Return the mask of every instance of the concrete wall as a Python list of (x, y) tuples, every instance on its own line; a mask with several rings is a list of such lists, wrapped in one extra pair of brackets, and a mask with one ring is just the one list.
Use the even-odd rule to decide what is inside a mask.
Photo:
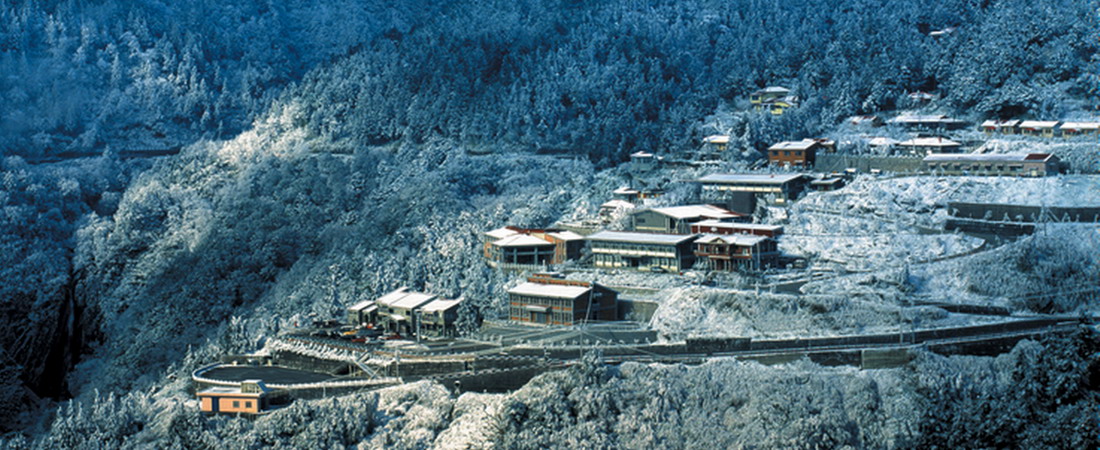
[(1047, 221), (1092, 222), (1100, 222), (1100, 207), (1048, 207), (1025, 205), (997, 204), (968, 203), (964, 202), (948, 202), (948, 211), (953, 217), (994, 221), (1032, 222)]
[(618, 301), (618, 319), (645, 323), (649, 321), (655, 313), (659, 305), (658, 303), (645, 301), (625, 299), (620, 298)]

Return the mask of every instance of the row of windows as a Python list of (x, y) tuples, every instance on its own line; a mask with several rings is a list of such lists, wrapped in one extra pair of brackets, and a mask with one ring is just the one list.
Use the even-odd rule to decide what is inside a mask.
[(599, 241), (593, 243), (593, 250), (596, 251), (601, 249), (612, 250), (618, 250), (644, 253), (670, 253), (675, 252), (675, 246), (669, 245), (642, 244), (636, 243), (607, 242)]
[[(777, 157), (780, 156), (780, 150), (770, 150), (771, 156)], [(803, 157), (804, 151), (793, 151), (794, 157)], [(792, 151), (784, 150), (782, 156), (788, 157), (792, 156)]]
[[(940, 169), (945, 170), (957, 170), (955, 171), (965, 170), (980, 171), (978, 170), (991, 171), (995, 170), (997, 171), (1006, 171), (1006, 165), (1002, 164), (995, 165), (991, 164), (984, 164), (986, 165), (967, 163), (945, 163), (941, 164), (937, 163), (929, 163), (928, 167), (932, 170), (936, 170)], [(1009, 165), (1007, 167), (1008, 171), (1018, 172), (1023, 170), (1023, 165)]]
[(548, 306), (559, 309), (572, 309), (574, 300), (573, 299), (555, 298), (537, 297), (512, 294), (510, 302), (528, 305)]

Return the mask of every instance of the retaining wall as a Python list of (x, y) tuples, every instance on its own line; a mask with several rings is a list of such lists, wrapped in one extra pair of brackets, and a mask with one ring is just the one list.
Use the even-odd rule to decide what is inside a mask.
[(916, 156), (864, 156), (833, 154), (818, 154), (816, 157), (815, 170), (823, 172), (841, 172), (849, 168), (855, 168), (862, 172), (868, 172), (875, 168), (884, 172), (905, 173), (919, 172), (922, 167), (922, 157)]

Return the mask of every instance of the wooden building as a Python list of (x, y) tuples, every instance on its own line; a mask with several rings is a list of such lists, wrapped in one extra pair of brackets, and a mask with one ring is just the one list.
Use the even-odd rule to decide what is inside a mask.
[(701, 184), (702, 193), (704, 201), (714, 201), (719, 202), (727, 200), (732, 194), (743, 193), (749, 193), (755, 195), (757, 199), (768, 204), (777, 205), (785, 205), (798, 198), (805, 188), (807, 183), (807, 178), (800, 174), (712, 174), (696, 180)]
[(419, 323), (418, 331), (422, 337), (455, 337), (457, 333), (455, 323), (458, 317), (458, 310), (464, 298), (457, 299), (436, 299), (424, 305), (414, 312)]
[(558, 275), (548, 274), (538, 274), (528, 278), (526, 282), (508, 290), (509, 300), (509, 316), (511, 321), (531, 324), (568, 326), (593, 321), (612, 321), (617, 319), (617, 292), (598, 284), (579, 281), (567, 280)]
[(692, 224), (691, 228), (691, 232), (697, 234), (708, 234), (725, 235), (740, 234), (762, 236), (776, 238), (783, 234), (783, 227), (778, 225), (771, 225), (725, 222), (714, 220), (708, 220)]
[(1019, 120), (985, 120), (980, 126), (981, 131), (988, 135), (996, 133), (1008, 135), (1012, 135), (1017, 134), (1018, 128), (1017, 128), (1020, 122)]
[(1063, 136), (1070, 137), (1080, 135), (1095, 135), (1100, 134), (1100, 122), (1065, 122), (1059, 126), (1059, 130)]
[(1056, 129), (1061, 122), (1059, 121), (1045, 121), (1027, 120), (1021, 122), (1019, 125), (1020, 133), (1027, 136), (1054, 137)]
[(610, 231), (600, 231), (587, 237), (592, 255), (592, 262), (595, 267), (608, 268), (627, 268), (676, 272), (690, 268), (694, 261), (694, 256), (691, 249), (691, 242), (697, 237), (693, 235), (683, 235)]
[(1004, 176), (1020, 176), (1037, 177), (1058, 174), (1061, 170), (1061, 164), (1059, 158), (1051, 154), (1035, 153), (1012, 153), (1010, 154), (936, 154), (925, 157), (923, 161), (923, 168), (925, 172), (947, 175), (981, 175)]
[(489, 264), (494, 267), (503, 266), (526, 266), (535, 268), (553, 264), (560, 264), (568, 260), (579, 258), (584, 246), (584, 237), (570, 231), (551, 229), (529, 229), (507, 226), (484, 233), (482, 237), (483, 253)]
[(723, 271), (745, 270), (754, 271), (765, 269), (777, 265), (779, 254), (776, 241), (766, 236), (735, 234), (720, 235), (716, 234), (706, 234), (694, 241), (694, 253), (697, 259), (704, 261), (710, 270)]
[(261, 380), (245, 380), (237, 387), (213, 387), (197, 392), (196, 395), (200, 401), (200, 409), (203, 413), (242, 414), (258, 414), (269, 408), (269, 395), (271, 391)]
[(938, 153), (958, 153), (961, 149), (961, 144), (952, 140), (941, 137), (921, 137), (899, 142), (896, 147), (900, 153), (922, 156)]
[(691, 205), (655, 208), (648, 208), (632, 213), (631, 218), (633, 231), (679, 234), (686, 234), (690, 232), (690, 224), (709, 219), (728, 221), (746, 221), (750, 219), (748, 215), (733, 212), (717, 206), (705, 205)]
[(818, 149), (822, 148), (822, 142), (814, 139), (804, 139), (800, 141), (785, 141), (777, 143), (769, 147), (767, 151), (769, 163), (774, 166), (800, 169), (813, 167), (816, 160), (816, 153)]

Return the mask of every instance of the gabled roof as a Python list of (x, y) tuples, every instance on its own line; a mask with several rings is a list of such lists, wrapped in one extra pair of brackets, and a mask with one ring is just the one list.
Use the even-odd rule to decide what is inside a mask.
[(441, 311), (445, 311), (462, 303), (464, 301), (463, 297), (458, 299), (438, 299), (424, 305), (420, 310), (426, 313), (432, 313)]
[(1100, 129), (1100, 122), (1064, 122), (1059, 128), (1063, 130), (1093, 130)]
[(1040, 129), (1045, 128), (1055, 128), (1061, 121), (1045, 121), (1027, 120), (1020, 123), (1019, 126), (1021, 128)]
[(519, 234), (519, 232), (507, 227), (503, 227), (484, 233), (487, 236), (497, 239), (501, 239), (510, 236), (514, 235)]
[(928, 137), (924, 138), (916, 138), (901, 142), (896, 145), (900, 146), (925, 147), (948, 147), (961, 146), (960, 143), (940, 137)]
[(585, 237), (588, 241), (605, 241), (635, 243), (669, 245), (673, 245), (694, 239), (697, 235), (680, 235), (649, 233), (610, 231), (601, 231)]
[(510, 294), (557, 298), (572, 299), (579, 297), (588, 293), (592, 287), (587, 287), (557, 284), (549, 284), (537, 283), (528, 281), (506, 291)]
[(392, 308), (413, 309), (433, 300), (437, 297), (426, 293), (409, 292), (406, 287), (402, 287), (377, 299), (376, 302), (381, 305), (387, 306)]
[(868, 140), (868, 145), (873, 146), (887, 146), (894, 145), (898, 143), (898, 141), (894, 139), (886, 137), (875, 137)]
[(741, 234), (722, 235), (714, 234), (703, 234), (696, 242), (697, 244), (718, 243), (741, 246), (752, 246), (769, 239), (768, 237), (764, 236)]
[(769, 86), (764, 88), (754, 91), (752, 95), (769, 94), (787, 94), (791, 92), (791, 90), (787, 88), (780, 86)]
[(523, 234), (517, 234), (497, 240), (490, 244), (497, 247), (512, 247), (535, 246), (552, 246), (552, 243), (534, 236)]
[(980, 127), (987, 128), (1012, 127), (1016, 126), (1021, 122), (1018, 120), (985, 120)]
[(613, 191), (613, 194), (627, 195), (630, 194), (637, 194), (641, 193), (637, 190), (629, 187), (621, 187)]
[(840, 178), (833, 177), (831, 178), (825, 178), (811, 181), (810, 184), (816, 186), (825, 186), (842, 183), (844, 181)]
[(703, 143), (708, 144), (727, 144), (730, 140), (730, 135), (711, 135), (703, 138)]
[(771, 185), (784, 184), (804, 177), (800, 174), (711, 174), (699, 179), (698, 182), (703, 183), (734, 184), (750, 184)]
[(359, 302), (348, 308), (349, 311), (363, 311), (375, 305), (375, 300), (365, 300), (360, 302)]
[(822, 143), (822, 142), (812, 139), (804, 139), (800, 141), (785, 141), (777, 143), (769, 147), (768, 150), (808, 150)]
[(649, 209), (649, 210), (660, 214), (678, 219), (686, 219), (702, 217), (716, 219), (726, 219), (739, 217), (743, 217), (744, 215), (711, 205), (701, 204), (703, 205), (690, 205), (667, 207)]
[(632, 203), (622, 200), (615, 199), (601, 204), (601, 208), (626, 209), (633, 209), (637, 207)]
[(639, 151), (629, 155), (633, 158), (652, 158), (654, 155), (651, 153), (643, 151)]
[(574, 232), (566, 230), (566, 231), (548, 233), (548, 235), (554, 237), (563, 241), (568, 241), (583, 240), (584, 237)]

